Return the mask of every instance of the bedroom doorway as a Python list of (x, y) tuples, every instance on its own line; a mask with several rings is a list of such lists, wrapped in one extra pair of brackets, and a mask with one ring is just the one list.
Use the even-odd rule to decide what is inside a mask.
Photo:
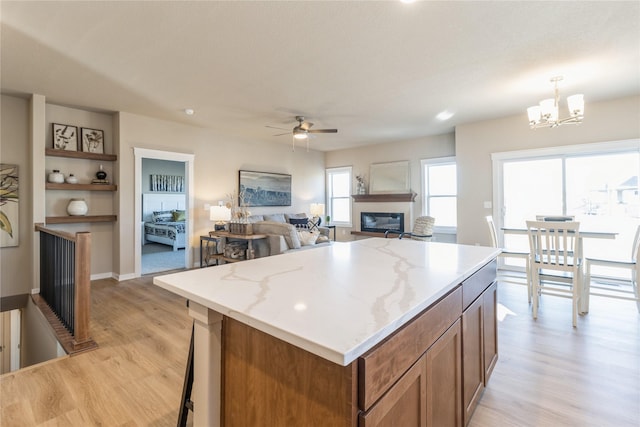
[(188, 237), (192, 228), (190, 213), (193, 203), (189, 185), (193, 171), (193, 155), (143, 149), (134, 149), (136, 160), (136, 196), (135, 216), (138, 224), (135, 241), (136, 276), (160, 273), (187, 268), (191, 265), (191, 251)]
[(142, 158), (142, 218), (143, 226), (141, 242), (141, 274), (145, 275), (186, 268), (184, 253), (186, 247), (185, 231), (186, 221), (186, 197), (184, 186), (186, 168), (184, 162), (160, 159)]

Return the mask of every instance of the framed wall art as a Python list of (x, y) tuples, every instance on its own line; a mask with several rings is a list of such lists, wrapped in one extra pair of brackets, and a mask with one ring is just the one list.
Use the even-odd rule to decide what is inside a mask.
[(52, 126), (53, 144), (53, 148), (56, 149), (70, 151), (78, 151), (78, 128), (75, 126), (69, 126), (71, 125), (53, 123)]
[(86, 152), (104, 154), (104, 132), (101, 130), (86, 128), (81, 128), (81, 139), (82, 151)]
[(19, 213), (18, 172), (18, 165), (8, 164), (0, 164), (0, 179), (2, 191), (0, 195), (0, 247), (10, 247), (19, 245)]
[(291, 206), (291, 175), (265, 172), (247, 171), (239, 170), (239, 193), (244, 195), (243, 203), (247, 206)]

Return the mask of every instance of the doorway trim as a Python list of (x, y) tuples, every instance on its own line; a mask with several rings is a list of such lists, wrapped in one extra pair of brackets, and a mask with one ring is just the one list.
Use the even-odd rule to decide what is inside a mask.
[(142, 222), (142, 208), (141, 204), (142, 196), (142, 158), (184, 162), (185, 164), (185, 192), (187, 203), (186, 215), (187, 225), (186, 229), (185, 262), (185, 267), (190, 269), (193, 263), (192, 258), (191, 237), (193, 234), (193, 220), (191, 216), (194, 204), (192, 187), (194, 176), (194, 154), (149, 149), (134, 147), (135, 166), (134, 167), (134, 198), (135, 202), (134, 211), (135, 224), (138, 224), (134, 228), (134, 239), (135, 249), (134, 251), (135, 277), (141, 277), (141, 254), (142, 230), (140, 225)]

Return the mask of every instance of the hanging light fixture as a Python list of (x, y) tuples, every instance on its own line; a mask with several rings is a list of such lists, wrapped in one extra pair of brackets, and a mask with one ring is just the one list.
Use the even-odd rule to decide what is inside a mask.
[(558, 106), (559, 102), (558, 87), (558, 82), (563, 80), (562, 75), (549, 79), (554, 85), (555, 97), (540, 101), (539, 105), (530, 107), (527, 110), (530, 126), (532, 129), (546, 127), (556, 127), (565, 124), (578, 124), (583, 121), (584, 113), (584, 98), (582, 94), (577, 94), (567, 97), (567, 102), (570, 116), (562, 119), (559, 118), (559, 113)]

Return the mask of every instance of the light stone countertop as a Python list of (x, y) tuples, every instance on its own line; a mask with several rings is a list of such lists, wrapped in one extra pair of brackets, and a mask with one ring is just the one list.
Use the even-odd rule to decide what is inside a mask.
[(466, 245), (393, 239), (372, 238), (346, 243), (336, 242), (329, 246), (219, 266), (198, 269), (155, 277), (154, 284), (172, 292), (340, 365), (346, 366), (433, 303), (499, 254), (499, 249)]

